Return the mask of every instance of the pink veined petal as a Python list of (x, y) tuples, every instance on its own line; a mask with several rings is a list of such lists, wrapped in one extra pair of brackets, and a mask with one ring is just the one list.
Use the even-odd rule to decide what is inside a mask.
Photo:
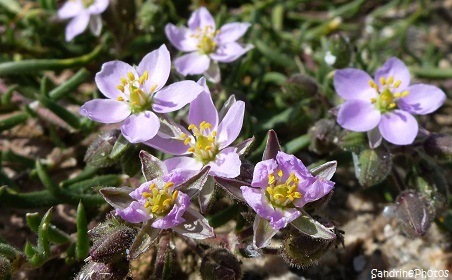
[(382, 67), (378, 69), (375, 75), (375, 81), (379, 87), (382, 87), (380, 80), (381, 77), (383, 77), (387, 80), (390, 76), (393, 76), (395, 82), (399, 80), (402, 82), (398, 88), (398, 90), (402, 91), (408, 87), (410, 83), (410, 74), (408, 69), (404, 63), (399, 59), (395, 57), (391, 57), (393, 58), (388, 59)]
[(201, 78), (197, 83), (203, 87), (203, 91), (190, 103), (190, 107), (188, 119), (190, 123), (195, 125), (198, 127), (204, 121), (212, 125), (212, 130), (216, 130), (218, 123), (218, 113), (214, 104), (213, 103), (210, 91), (207, 86), (205, 78)]
[(179, 157), (173, 157), (168, 159), (163, 162), (166, 166), (168, 171), (170, 172), (176, 169), (183, 169), (195, 171), (199, 171), (203, 166), (202, 163), (191, 157), (186, 157), (183, 156)]
[(156, 228), (167, 229), (171, 228), (184, 222), (186, 220), (182, 216), (189, 206), (190, 204), (190, 200), (189, 196), (181, 192), (180, 191), (176, 199), (176, 202), (170, 212), (166, 216), (157, 218), (152, 224), (152, 227)]
[(398, 107), (403, 110), (413, 114), (425, 115), (433, 112), (439, 108), (446, 101), (446, 96), (444, 92), (439, 88), (435, 86), (431, 85), (421, 84), (415, 84), (406, 89), (410, 93), (405, 97), (401, 98), (398, 102)]
[(188, 75), (195, 75), (204, 73), (209, 67), (210, 62), (210, 58), (206, 55), (202, 55), (195, 51), (177, 58), (173, 61), (176, 69), (180, 74), (185, 76)]
[(244, 198), (247, 203), (258, 215), (267, 220), (270, 220), (270, 217), (274, 214), (275, 210), (267, 200), (264, 193), (265, 190), (258, 188), (254, 188), (243, 186), (239, 189), (241, 189)]
[(243, 120), (245, 108), (245, 103), (242, 101), (236, 101), (230, 108), (220, 123), (218, 127), (217, 136), (217, 141), (220, 145), (220, 149), (228, 146), (236, 139), (240, 132), (243, 124)]
[(197, 50), (197, 41), (194, 37), (190, 36), (192, 33), (190, 30), (183, 26), (182, 27), (178, 27), (170, 23), (165, 26), (165, 33), (171, 44), (179, 50), (185, 52), (191, 52)]
[(160, 151), (174, 155), (181, 155), (188, 154), (190, 153), (186, 151), (190, 146), (184, 144), (184, 142), (185, 141), (172, 138), (168, 138), (160, 137), (157, 133), (153, 138), (144, 142), (143, 143)]
[(166, 83), (168, 79), (170, 73), (171, 67), (171, 61), (169, 52), (165, 45), (162, 45), (160, 48), (149, 53), (142, 59), (137, 68), (137, 71), (140, 76), (147, 70), (149, 79), (145, 81), (144, 86), (145, 92), (149, 92), (155, 86), (154, 92), (160, 90)]
[(123, 123), (121, 128), (121, 132), (128, 141), (132, 143), (137, 143), (146, 141), (152, 138), (157, 134), (160, 124), (157, 116), (153, 112), (149, 111), (144, 111), (144, 112), (137, 114), (130, 115)]
[(363, 100), (370, 102), (370, 99), (378, 97), (378, 94), (375, 89), (370, 87), (369, 81), (374, 81), (369, 74), (361, 70), (357, 69), (349, 68), (345, 68), (347, 69), (336, 70), (334, 77), (334, 86), (336, 91), (338, 95), (346, 100), (352, 100), (356, 99)]
[[(109, 98), (114, 99), (122, 95), (121, 91), (115, 87), (121, 84), (121, 78), (127, 78), (127, 73), (132, 72), (136, 77), (137, 74), (134, 68), (128, 64), (124, 62), (120, 61), (111, 61), (103, 64), (100, 72), (96, 73), (95, 80), (97, 86), (102, 93), (104, 95)], [(126, 93), (128, 93), (128, 90), (126, 86)]]
[(287, 208), (283, 210), (278, 209), (272, 214), (270, 221), (270, 225), (274, 228), (272, 229), (278, 230), (282, 228), (284, 228), (291, 222), (297, 218), (301, 215), (301, 212), (294, 208)]
[(379, 129), (381, 134), (384, 139), (391, 143), (398, 145), (407, 145), (412, 143), (416, 137), (418, 132), (418, 124), (416, 120), (412, 115), (407, 112), (400, 110), (395, 110), (395, 111), (388, 113), (382, 115), (381, 121), (379, 125)]
[(237, 148), (229, 147), (230, 148), (223, 149), (220, 153), (216, 155), (215, 161), (210, 161), (207, 165), (211, 167), (209, 174), (215, 176), (227, 178), (234, 178), (240, 175), (240, 171), (241, 161), (237, 152)]
[(297, 177), (308, 177), (312, 176), (312, 175), (300, 159), (296, 158), (294, 155), (283, 153), (285, 152), (279, 151), (278, 152), (276, 156), (276, 160), (278, 165), (278, 169), (282, 169), (284, 176), (288, 176), (287, 177), (282, 179), (285, 180), (289, 177), (290, 173), (294, 173)]
[(174, 83), (164, 88), (157, 92), (154, 96), (154, 102), (152, 105), (153, 111), (160, 113), (165, 113), (174, 111), (179, 109), (191, 102), (202, 92), (203, 88), (199, 85), (193, 81), (189, 81), (187, 80)]
[(133, 201), (130, 205), (130, 206), (122, 210), (118, 209), (116, 209), (116, 214), (120, 216), (123, 219), (129, 222), (134, 223), (138, 223), (143, 222), (152, 218), (152, 217), (143, 206), (142, 204), (136, 201)]
[(58, 18), (62, 19), (66, 19), (75, 17), (76, 16), (84, 10), (84, 9), (83, 5), (81, 1), (68, 1), (63, 4), (63, 6), (57, 11)]
[(377, 110), (371, 102), (360, 100), (348, 100), (340, 106), (337, 118), (337, 122), (343, 127), (352, 131), (361, 132), (369, 131), (370, 130), (377, 126), (380, 121), (381, 117), (381, 113)]
[(149, 192), (149, 187), (154, 183), (156, 183), (155, 179), (151, 181), (147, 181), (143, 183), (136, 189), (131, 192), (130, 192), (129, 196), (138, 201), (140, 201), (142, 202), (146, 200), (142, 195), (144, 192)]
[(101, 32), (102, 28), (102, 20), (100, 15), (92, 15), (90, 18), (89, 22), (89, 26), (90, 30), (95, 36), (99, 36)]
[(66, 37), (66, 41), (70, 41), (76, 36), (80, 34), (87, 28), (89, 21), (90, 15), (84, 10), (81, 11), (81, 12), (70, 21), (66, 27), (66, 31), (65, 33)]
[(318, 200), (326, 195), (332, 190), (334, 186), (334, 182), (327, 180), (326, 180), (319, 178), (312, 178), (313, 182), (306, 187), (301, 190), (302, 196), (297, 202), (299, 203), (294, 203), (297, 207), (301, 208), (302, 207), (307, 203)]
[(224, 25), (220, 28), (220, 32), (217, 36), (216, 39), (218, 44), (221, 45), (223, 44), (237, 41), (240, 37), (242, 37), (251, 25), (250, 23), (229, 23)]
[(93, 4), (88, 7), (88, 12), (93, 15), (95, 15), (103, 13), (107, 8), (109, 4), (109, 0), (96, 0)]
[(198, 29), (196, 28), (200, 28), (204, 31), (205, 27), (209, 26), (213, 29), (210, 31), (215, 31), (216, 29), (215, 21), (214, 19), (208, 10), (204, 7), (200, 7), (199, 9), (193, 12), (188, 21), (188, 25), (189, 29), (194, 30)]
[(95, 99), (87, 102), (81, 106), (80, 110), (80, 114), (87, 117), (92, 120), (103, 123), (116, 123), (125, 120), (131, 113), (129, 106), (126, 103), (115, 100), (109, 99)]
[(264, 189), (268, 187), (268, 179), (269, 175), (277, 171), (278, 165), (275, 159), (269, 159), (257, 163), (253, 172), (253, 176), (252, 185), (254, 187), (264, 188)]
[(211, 59), (224, 63), (228, 63), (234, 61), (248, 51), (254, 47), (251, 45), (247, 45), (243, 47), (239, 44), (235, 42), (231, 42), (223, 45), (220, 45), (217, 50), (209, 55)]

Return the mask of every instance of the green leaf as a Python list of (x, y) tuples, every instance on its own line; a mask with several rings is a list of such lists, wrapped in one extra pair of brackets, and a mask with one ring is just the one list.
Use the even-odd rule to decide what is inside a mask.
[(383, 181), (389, 175), (392, 168), (392, 156), (382, 145), (376, 149), (366, 149), (362, 151), (358, 154), (352, 153), (356, 177), (362, 186), (367, 187), (375, 185)]
[(9, 129), (14, 127), (24, 122), (28, 119), (29, 115), (26, 113), (18, 113), (6, 118), (0, 120), (0, 132), (2, 132)]
[[(66, 243), (71, 242), (71, 240), (70, 236), (65, 233), (52, 224), (50, 224), (48, 235), (50, 241), (58, 244), (62, 244)], [(36, 213), (27, 213), (26, 216), (26, 220), (28, 225), (32, 231), (37, 233), (39, 229), (40, 220), (41, 220), (39, 213), (35, 212)]]
[(124, 154), (127, 150), (127, 149), (131, 147), (130, 143), (127, 140), (121, 133), (115, 143), (109, 155), (110, 158), (115, 160), (117, 159)]
[(88, 256), (90, 244), (88, 233), (88, 226), (87, 222), (86, 215), (82, 202), (80, 202), (77, 209), (76, 223), (77, 229), (76, 252), (76, 257), (78, 260), (82, 260), (86, 258)]
[(52, 216), (52, 212), (53, 208), (50, 208), (45, 214), (42, 219), (38, 229), (38, 240), (37, 251), (41, 254), (44, 259), (46, 259), (51, 256), (50, 255), (50, 248), (49, 235), (50, 221)]
[(42, 95), (41, 95), (37, 97), (40, 103), (45, 107), (51, 111), (74, 129), (79, 129), (80, 127), (80, 117), (67, 110), (67, 109), (56, 102)]

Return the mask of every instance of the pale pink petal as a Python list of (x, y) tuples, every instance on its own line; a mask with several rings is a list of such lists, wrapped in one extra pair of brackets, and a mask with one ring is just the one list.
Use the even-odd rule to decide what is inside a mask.
[[(109, 98), (114, 99), (122, 95), (123, 95), (120, 90), (115, 87), (121, 84), (120, 78), (127, 78), (127, 73), (132, 72), (136, 77), (137, 74), (134, 68), (128, 64), (124, 62), (120, 61), (111, 61), (103, 64), (100, 72), (96, 73), (95, 80), (97, 86), (102, 93), (104, 95)], [(126, 86), (126, 91), (128, 91), (127, 88)]]
[(250, 23), (229, 23), (224, 25), (220, 28), (220, 32), (217, 36), (216, 39), (218, 44), (221, 45), (227, 43), (234, 42), (244, 35), (247, 30), (251, 25)]
[(84, 9), (83, 5), (81, 1), (68, 1), (63, 4), (63, 6), (57, 11), (58, 18), (62, 19), (66, 19), (75, 17), (76, 16), (84, 10)]
[(182, 169), (195, 171), (199, 171), (203, 166), (203, 164), (195, 159), (191, 157), (186, 157), (183, 156), (179, 157), (173, 157), (168, 159), (163, 162), (166, 166), (168, 171), (170, 172), (176, 169)]
[(211, 59), (215, 60), (220, 62), (227, 63), (234, 61), (248, 51), (254, 47), (251, 45), (247, 45), (243, 47), (239, 44), (235, 42), (231, 42), (223, 45), (220, 45), (217, 50), (209, 55)]
[(380, 121), (381, 117), (381, 113), (377, 110), (371, 102), (360, 100), (349, 100), (340, 106), (338, 113), (337, 121), (341, 126), (352, 131), (361, 132), (369, 131), (370, 130), (377, 126)]
[(137, 114), (130, 115), (122, 124), (121, 131), (124, 136), (129, 142), (133, 143), (137, 143), (146, 141), (154, 137), (159, 129), (160, 125), (158, 118), (153, 112), (149, 111), (144, 111), (144, 112)]
[(204, 90), (199, 94), (197, 98), (190, 103), (190, 107), (188, 119), (190, 123), (195, 125), (198, 127), (204, 121), (211, 124), (214, 131), (218, 124), (218, 113), (214, 104), (213, 103), (210, 91), (207, 86), (205, 78), (201, 78), (197, 83), (202, 86)]
[(165, 33), (171, 44), (179, 50), (185, 52), (191, 52), (197, 50), (197, 43), (198, 45), (197, 39), (192, 36), (192, 32), (184, 26), (178, 27), (170, 23), (165, 26)]
[(166, 83), (168, 79), (170, 73), (171, 67), (171, 61), (169, 52), (165, 45), (162, 45), (160, 48), (149, 53), (142, 59), (137, 68), (137, 71), (140, 76), (144, 74), (145, 71), (148, 71), (148, 75), (149, 79), (145, 81), (144, 86), (145, 92), (148, 93), (151, 89), (155, 87), (154, 92), (162, 88)]
[(90, 30), (95, 36), (99, 36), (101, 32), (102, 28), (102, 20), (100, 16), (101, 15), (92, 15), (90, 18), (89, 22), (89, 26)]
[(209, 56), (195, 52), (190, 53), (179, 57), (174, 60), (174, 64), (176, 69), (180, 74), (185, 76), (188, 75), (195, 75), (204, 73), (209, 67), (210, 61)]
[(445, 102), (446, 96), (444, 92), (439, 88), (435, 86), (423, 84), (415, 84), (406, 89), (410, 93), (405, 97), (401, 98), (398, 102), (399, 108), (410, 113), (415, 114), (423, 115), (431, 113), (438, 109)]
[(358, 69), (347, 68), (347, 69), (336, 70), (334, 77), (334, 86), (336, 91), (338, 95), (346, 100), (354, 100), (356, 99), (370, 101), (370, 99), (378, 97), (378, 93), (375, 89), (370, 87), (369, 82), (373, 80), (370, 75), (363, 71)]
[(167, 229), (171, 228), (180, 224), (186, 220), (182, 216), (189, 206), (190, 204), (190, 200), (189, 196), (181, 192), (179, 192), (177, 197), (176, 202), (170, 212), (166, 215), (162, 217), (158, 217), (152, 224), (152, 227), (156, 228)]
[(394, 82), (400, 80), (401, 84), (399, 85), (398, 90), (402, 91), (408, 87), (410, 83), (410, 74), (408, 69), (404, 63), (399, 59), (395, 57), (391, 57), (393, 58), (388, 59), (382, 67), (378, 69), (375, 75), (375, 81), (379, 87), (383, 86), (380, 81), (382, 77), (388, 80), (390, 76), (393, 76)]
[(116, 214), (126, 221), (130, 222), (131, 223), (138, 223), (143, 222), (152, 218), (152, 215), (144, 208), (143, 204), (140, 203), (136, 201), (133, 201), (130, 205), (130, 206), (122, 210), (120, 209), (116, 209)]
[(228, 148), (224, 149), (216, 156), (215, 161), (206, 164), (211, 167), (209, 174), (215, 176), (223, 177), (228, 178), (234, 178), (240, 175), (240, 171), (241, 161), (236, 151), (238, 149), (233, 147)]
[(418, 131), (418, 124), (416, 120), (412, 115), (407, 112), (400, 110), (395, 110), (395, 111), (388, 113), (382, 115), (381, 121), (379, 125), (379, 129), (383, 138), (389, 142), (398, 145), (407, 145), (412, 143), (417, 135)]
[(220, 149), (229, 146), (238, 136), (241, 130), (243, 123), (244, 114), (245, 108), (245, 103), (242, 101), (237, 101), (230, 108), (221, 122), (218, 127), (217, 136), (217, 140), (220, 145)]
[(70, 41), (76, 36), (80, 34), (87, 28), (89, 21), (90, 15), (84, 10), (81, 11), (81, 12), (70, 21), (66, 27), (65, 36), (66, 34), (66, 41)]
[(199, 9), (193, 12), (188, 21), (188, 26), (191, 30), (195, 30), (200, 27), (203, 31), (206, 27), (210, 27), (212, 30), (210, 31), (215, 31), (216, 27), (214, 18), (212, 16), (208, 10), (204, 7), (200, 7)]
[(128, 117), (131, 113), (129, 106), (126, 103), (110, 99), (95, 99), (87, 102), (80, 107), (80, 114), (87, 117), (92, 120), (103, 123), (116, 123), (122, 121)]
[(261, 161), (257, 163), (254, 169), (253, 174), (252, 186), (254, 187), (267, 188), (268, 186), (268, 179), (270, 174), (275, 173), (278, 167), (277, 161), (273, 159), (269, 159), (267, 160)]
[(88, 7), (88, 12), (93, 15), (96, 15), (104, 12), (107, 8), (109, 4), (109, 0), (95, 0), (93, 4)]
[(164, 88), (157, 92), (154, 96), (154, 102), (152, 105), (153, 111), (160, 113), (165, 113), (174, 111), (179, 109), (191, 102), (202, 92), (203, 88), (199, 85), (193, 81), (187, 81), (183, 81), (174, 83)]

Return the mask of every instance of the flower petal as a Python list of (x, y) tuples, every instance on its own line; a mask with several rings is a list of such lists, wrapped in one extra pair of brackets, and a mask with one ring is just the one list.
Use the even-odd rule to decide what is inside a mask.
[(220, 32), (217, 36), (216, 39), (218, 44), (221, 45), (227, 43), (234, 42), (244, 35), (247, 30), (251, 25), (250, 23), (229, 23), (224, 25), (220, 28)]
[(166, 138), (162, 137), (157, 133), (153, 138), (144, 142), (143, 143), (147, 145), (163, 152), (175, 155), (181, 155), (188, 154), (187, 150), (190, 146), (185, 145), (183, 140), (176, 139), (172, 138)]
[(279, 151), (276, 156), (276, 160), (278, 165), (278, 169), (282, 170), (284, 175), (282, 179), (284, 181), (289, 177), (290, 173), (294, 173), (297, 177), (312, 177), (312, 175), (309, 171), (305, 166), (301, 160), (290, 154), (287, 154), (281, 151)]
[(148, 75), (149, 79), (145, 81), (144, 86), (145, 92), (150, 92), (151, 89), (154, 88), (154, 92), (160, 90), (166, 83), (168, 79), (170, 73), (171, 67), (171, 61), (169, 52), (165, 45), (162, 45), (160, 48), (149, 53), (143, 58), (137, 67), (137, 71), (140, 76), (144, 74), (145, 71), (148, 71)]
[(267, 160), (261, 161), (257, 163), (254, 169), (253, 174), (252, 186), (254, 187), (267, 188), (269, 184), (268, 183), (269, 175), (273, 173), (277, 170), (278, 166), (277, 161), (273, 159), (269, 159)]
[(417, 135), (418, 131), (418, 124), (416, 120), (412, 115), (407, 112), (400, 110), (395, 110), (395, 111), (388, 113), (382, 115), (381, 121), (379, 125), (379, 129), (384, 139), (391, 143), (398, 145), (407, 145), (412, 143)]
[(152, 218), (152, 215), (149, 214), (147, 210), (142, 206), (144, 205), (136, 201), (133, 201), (130, 205), (130, 206), (122, 210), (120, 209), (116, 209), (116, 214), (120, 216), (123, 219), (129, 222), (134, 223), (138, 223), (143, 222)]
[(103, 13), (107, 8), (109, 4), (109, 0), (95, 0), (93, 4), (88, 7), (88, 11), (90, 14), (95, 15)]
[(213, 103), (210, 91), (207, 86), (205, 78), (201, 78), (197, 83), (203, 87), (203, 91), (190, 103), (190, 107), (188, 119), (190, 123), (195, 125), (198, 127), (204, 121), (212, 125), (212, 130), (216, 130), (218, 123), (218, 113), (216, 108)]
[(234, 178), (240, 175), (240, 171), (241, 161), (239, 156), (237, 153), (237, 148), (231, 147), (227, 147), (229, 148), (224, 149), (218, 154), (216, 156), (215, 161), (211, 161), (206, 165), (211, 167), (209, 174), (210, 175), (228, 178)]
[(217, 140), (220, 145), (220, 149), (228, 146), (236, 139), (239, 134), (243, 124), (243, 120), (245, 108), (245, 103), (242, 101), (236, 101), (230, 108), (223, 119), (220, 123), (218, 127), (217, 136)]
[(90, 18), (89, 22), (89, 26), (90, 30), (95, 36), (99, 36), (101, 32), (102, 28), (102, 20), (100, 15), (92, 15)]
[(378, 69), (375, 75), (375, 81), (379, 87), (383, 86), (380, 81), (380, 78), (384, 77), (387, 81), (390, 76), (393, 76), (394, 82), (399, 81), (400, 79), (401, 83), (397, 89), (401, 91), (408, 87), (410, 83), (410, 74), (408, 69), (404, 63), (399, 59), (395, 57), (391, 57), (393, 58), (388, 59), (382, 67)]
[(204, 7), (200, 7), (199, 9), (193, 12), (188, 21), (188, 27), (192, 30), (197, 30), (195, 29), (200, 28), (203, 30), (208, 26), (212, 27), (212, 31), (215, 31), (216, 27), (214, 18), (212, 16), (208, 10)]
[(304, 206), (307, 203), (318, 200), (326, 195), (332, 190), (334, 186), (334, 182), (320, 178), (313, 178), (312, 182), (311, 182), (304, 187), (300, 188), (300, 191), (302, 195), (301, 199), (298, 200), (296, 204), (294, 200), (295, 205), (300, 208)]
[(82, 10), (82, 11), (70, 21), (66, 27), (65, 33), (66, 39), (67, 42), (71, 41), (73, 38), (80, 34), (85, 30), (88, 25), (90, 16), (85, 10)]
[(369, 74), (359, 69), (348, 68), (346, 69), (336, 70), (334, 77), (334, 86), (336, 91), (338, 95), (346, 100), (352, 100), (356, 99), (370, 101), (371, 98), (376, 98), (378, 94), (374, 88), (370, 87), (369, 81), (374, 81)]
[(223, 45), (220, 45), (217, 50), (209, 55), (211, 59), (215, 60), (220, 62), (227, 63), (234, 61), (244, 54), (245, 53), (252, 49), (254, 46), (250, 44), (246, 45), (243, 47), (239, 44), (235, 42), (231, 42)]
[(122, 124), (121, 131), (124, 136), (129, 142), (133, 143), (137, 143), (146, 141), (154, 137), (158, 131), (160, 124), (157, 116), (153, 112), (149, 111), (144, 111), (144, 112), (137, 114), (130, 115)]
[(61, 8), (57, 11), (58, 18), (62, 19), (66, 19), (74, 17), (81, 13), (84, 8), (81, 2), (79, 1), (66, 1)]
[(176, 169), (183, 169), (187, 170), (198, 171), (203, 167), (202, 163), (191, 157), (185, 157), (181, 156), (183, 157), (173, 157), (168, 159), (163, 162), (166, 166), (168, 171), (170, 172)]
[(381, 119), (381, 115), (379, 111), (375, 109), (374, 105), (368, 101), (358, 100), (348, 100), (340, 106), (338, 113), (337, 122), (343, 127), (352, 131), (362, 132), (370, 130), (377, 126)]
[(124, 62), (120, 61), (111, 61), (103, 64), (100, 72), (96, 73), (95, 80), (97, 86), (102, 93), (104, 95), (109, 98), (114, 99), (122, 95), (121, 91), (115, 87), (121, 84), (120, 78), (126, 78), (128, 72), (132, 72), (136, 77), (137, 74), (134, 68), (128, 64)]
[(190, 204), (190, 200), (189, 196), (181, 192), (179, 192), (174, 205), (172, 209), (166, 216), (157, 218), (151, 225), (156, 228), (167, 229), (171, 228), (184, 222), (186, 220), (182, 216), (189, 206)]
[(197, 41), (194, 37), (190, 36), (192, 33), (190, 30), (183, 26), (182, 27), (178, 27), (170, 23), (165, 26), (165, 33), (171, 44), (179, 50), (185, 52), (191, 52), (197, 50)]
[(210, 60), (209, 56), (205, 55), (202, 55), (197, 52), (192, 52), (182, 56), (175, 59), (174, 64), (176, 69), (180, 74), (185, 76), (188, 75), (192, 75), (201, 74), (205, 72), (209, 68)]
[(87, 117), (92, 120), (103, 123), (116, 123), (125, 120), (131, 113), (129, 106), (126, 103), (111, 99), (95, 99), (87, 102), (81, 106), (80, 110), (80, 114)]
[(431, 113), (438, 109), (445, 102), (446, 96), (444, 92), (439, 88), (435, 86), (423, 84), (415, 84), (406, 89), (410, 93), (405, 97), (401, 98), (398, 102), (399, 108), (410, 113), (415, 114), (423, 115)]
[(181, 108), (187, 104), (191, 102), (202, 92), (203, 88), (199, 85), (193, 81), (187, 81), (183, 81), (174, 83), (164, 88), (157, 92), (154, 96), (154, 102), (152, 107), (155, 112), (162, 113), (172, 112)]

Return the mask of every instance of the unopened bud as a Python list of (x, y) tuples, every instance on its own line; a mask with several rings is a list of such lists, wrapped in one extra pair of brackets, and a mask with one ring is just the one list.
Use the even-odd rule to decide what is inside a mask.
[(200, 273), (203, 280), (212, 280), (216, 279), (233, 280), (242, 278), (242, 273), (240, 263), (234, 255), (226, 249), (222, 248), (217, 249), (213, 249), (206, 253), (207, 254), (203, 257), (200, 269)]
[(355, 174), (359, 182), (362, 186), (367, 187), (375, 185), (383, 181), (389, 174), (392, 168), (392, 155), (382, 145), (376, 149), (366, 149), (360, 152), (359, 154), (353, 153), (353, 159), (355, 171)]
[(109, 231), (102, 237), (99, 240), (95, 241), (92, 249), (90, 255), (93, 260), (97, 262), (112, 263), (124, 258), (127, 256), (127, 250), (131, 245), (135, 237), (136, 233), (134, 229), (123, 226), (118, 227)]
[(330, 39), (328, 51), (326, 53), (325, 58), (325, 62), (335, 68), (344, 68), (349, 66), (351, 60), (352, 54), (352, 48), (350, 44), (348, 39), (340, 34), (336, 33), (337, 34), (332, 35)]
[(298, 99), (302, 97), (307, 97), (314, 96), (318, 90), (318, 86), (316, 80), (306, 75), (302, 74), (294, 74), (289, 78), (284, 86), (285, 92), (288, 98), (293, 100)]
[(308, 132), (311, 139), (309, 149), (319, 154), (327, 153), (332, 152), (337, 148), (336, 144), (338, 136), (340, 132), (340, 128), (336, 124), (334, 120), (328, 119), (322, 119), (317, 121), (313, 127)]
[(452, 162), (452, 135), (446, 134), (433, 133), (425, 140), (424, 144), (424, 148), (427, 153), (431, 156), (443, 161)]
[(0, 280), (6, 280), (11, 279), (12, 275), (12, 269), (11, 264), (8, 258), (5, 257), (0, 255)]
[(417, 192), (413, 190), (403, 191), (396, 199), (396, 211), (398, 222), (402, 230), (407, 236), (414, 237), (419, 237), (424, 235), (430, 227), (433, 217), (431, 209), (427, 200), (424, 196)]
[(127, 275), (129, 271), (129, 263), (125, 258), (115, 263), (108, 264), (97, 262), (91, 261), (86, 264), (80, 271), (74, 279), (75, 280), (123, 280)]

